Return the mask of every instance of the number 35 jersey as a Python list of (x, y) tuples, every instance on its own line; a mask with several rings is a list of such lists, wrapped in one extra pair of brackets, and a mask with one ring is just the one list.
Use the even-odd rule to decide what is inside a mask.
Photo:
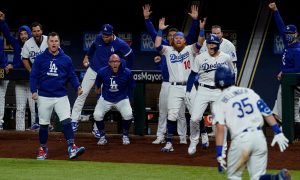
[(252, 129), (256, 129), (264, 124), (263, 116), (267, 116), (272, 115), (272, 111), (260, 97), (259, 95), (255, 93), (252, 89), (241, 87), (232, 86), (222, 91), (222, 93), (218, 99), (213, 106), (213, 124), (219, 123), (227, 126), (230, 131), (232, 137), (234, 137), (241, 133), (247, 129), (251, 128)]

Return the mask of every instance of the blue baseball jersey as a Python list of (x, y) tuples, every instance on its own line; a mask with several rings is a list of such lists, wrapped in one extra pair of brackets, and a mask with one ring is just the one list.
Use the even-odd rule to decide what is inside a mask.
[(111, 102), (118, 102), (124, 99), (128, 98), (128, 96), (135, 86), (135, 84), (132, 73), (129, 68), (125, 68), (125, 66), (121, 64), (120, 67), (119, 71), (116, 73), (113, 72), (110, 66), (107, 66), (100, 69), (97, 73), (95, 84), (97, 87), (101, 87), (102, 84), (102, 89), (101, 93), (104, 100)]
[(91, 58), (90, 65), (91, 68), (96, 72), (101, 68), (107, 66), (108, 64), (109, 57), (113, 54), (117, 54), (121, 57), (126, 59), (126, 65), (127, 67), (131, 67), (133, 60), (133, 52), (129, 45), (124, 41), (118, 37), (114, 36), (114, 37), (113, 41), (109, 43), (105, 43), (102, 38), (102, 34), (98, 34), (95, 40), (88, 51), (87, 55)]
[(32, 69), (30, 75), (30, 88), (32, 93), (37, 92), (40, 96), (49, 97), (61, 97), (66, 96), (67, 92), (67, 83), (70, 82), (74, 89), (77, 91), (80, 84), (78, 78), (75, 73), (71, 58), (64, 53), (60, 48), (59, 53), (56, 55), (51, 54), (47, 48), (43, 53), (37, 56), (33, 64)]
[(0, 68), (5, 68), (7, 65), (7, 60), (6, 53), (4, 51), (4, 43), (2, 37), (0, 37)]
[(18, 30), (18, 37), (16, 38), (12, 36), (9, 30), (9, 28), (6, 22), (7, 21), (0, 21), (0, 29), (2, 30), (5, 37), (8, 42), (12, 45), (14, 50), (13, 65), (14, 68), (24, 68), (23, 61), (22, 63), (21, 51), (24, 44), (22, 42), (20, 38), (20, 32), (25, 30), (28, 34), (28, 39), (32, 37), (32, 35), (31, 31), (29, 27), (25, 25), (21, 26)]
[(285, 26), (285, 25), (280, 15), (279, 11), (275, 11), (274, 14), (276, 24), (280, 34), (282, 37), (284, 41), (285, 48), (282, 57), (281, 71), (284, 73), (299, 73), (300, 71), (300, 43), (298, 42), (293, 43), (289, 45), (285, 38), (285, 32), (284, 34)]

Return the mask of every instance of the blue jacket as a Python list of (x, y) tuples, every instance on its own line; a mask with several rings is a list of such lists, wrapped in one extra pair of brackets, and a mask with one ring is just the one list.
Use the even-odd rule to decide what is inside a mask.
[(27, 31), (28, 35), (28, 39), (32, 37), (32, 33), (29, 27), (25, 25), (21, 26), (18, 31), (18, 38), (13, 37), (10, 32), (9, 29), (8, 25), (7, 25), (6, 21), (0, 21), (0, 28), (3, 32), (4, 36), (8, 42), (9, 43), (13, 46), (14, 50), (13, 67), (16, 68), (24, 68), (23, 62), (22, 61), (21, 52), (23, 45), (24, 45), (20, 39), (20, 32), (24, 30)]
[(0, 68), (5, 68), (7, 65), (7, 57), (5, 52), (4, 51), (4, 42), (1, 36), (0, 38)]
[(289, 45), (288, 44), (285, 38), (284, 29), (285, 29), (285, 25), (281, 16), (280, 15), (279, 11), (275, 11), (274, 14), (275, 20), (278, 30), (284, 41), (285, 48), (282, 57), (281, 71), (284, 73), (300, 73), (300, 43), (298, 42), (293, 43)]
[(32, 93), (37, 92), (40, 96), (49, 97), (61, 97), (66, 96), (67, 92), (67, 83), (70, 82), (74, 89), (77, 91), (80, 84), (77, 76), (75, 73), (71, 58), (64, 53), (60, 48), (59, 53), (56, 55), (51, 54), (48, 49), (41, 54), (37, 56), (35, 61), (33, 64), (32, 69), (30, 75), (30, 88)]
[(90, 67), (96, 72), (101, 68), (107, 66), (108, 64), (109, 57), (113, 54), (117, 54), (122, 58), (126, 59), (126, 67), (131, 68), (132, 66), (133, 60), (134, 58), (132, 49), (131, 49), (127, 43), (118, 37), (114, 36), (114, 37), (113, 41), (109, 43), (105, 43), (102, 38), (102, 34), (98, 34), (94, 42), (92, 44), (87, 54), (90, 59)]
[(95, 84), (97, 87), (101, 87), (102, 84), (102, 97), (107, 101), (115, 103), (127, 98), (128, 98), (128, 96), (134, 88), (135, 86), (135, 82), (133, 78), (133, 76), (130, 70), (131, 69), (125, 68), (125, 64), (121, 63), (120, 67), (117, 73), (113, 73), (113, 72), (110, 66), (106, 66), (100, 69), (97, 73)]

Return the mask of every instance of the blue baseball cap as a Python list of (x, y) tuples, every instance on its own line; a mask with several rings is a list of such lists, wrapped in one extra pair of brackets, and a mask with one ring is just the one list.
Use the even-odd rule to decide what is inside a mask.
[(297, 33), (297, 27), (295, 25), (291, 24), (289, 26), (288, 24), (285, 28), (284, 32), (287, 33)]
[(102, 34), (107, 35), (112, 35), (113, 33), (113, 26), (109, 24), (104, 24), (101, 29)]
[(182, 32), (176, 32), (173, 36), (173, 37), (180, 36), (185, 38), (184, 33)]

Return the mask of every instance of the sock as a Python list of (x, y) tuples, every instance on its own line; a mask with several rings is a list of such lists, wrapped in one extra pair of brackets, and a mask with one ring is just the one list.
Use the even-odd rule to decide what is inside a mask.
[(104, 132), (105, 125), (103, 120), (101, 121), (95, 121), (97, 127), (100, 133), (101, 138), (103, 136), (105, 136), (105, 130)]
[(47, 143), (48, 137), (48, 125), (41, 125), (39, 129), (39, 136), (40, 146), (44, 148), (45, 148)]
[(72, 129), (71, 120), (69, 117), (68, 119), (66, 119), (61, 122), (63, 126), (63, 130), (65, 138), (67, 142), (68, 146), (73, 146), (74, 142), (74, 134)]
[(175, 130), (176, 132), (176, 128), (177, 122), (175, 121), (167, 120), (167, 136), (166, 140), (167, 142), (171, 142), (172, 144), (172, 138), (174, 134)]
[(126, 136), (130, 135), (129, 134), (129, 129), (132, 122), (132, 119), (128, 120), (122, 120), (123, 135)]

